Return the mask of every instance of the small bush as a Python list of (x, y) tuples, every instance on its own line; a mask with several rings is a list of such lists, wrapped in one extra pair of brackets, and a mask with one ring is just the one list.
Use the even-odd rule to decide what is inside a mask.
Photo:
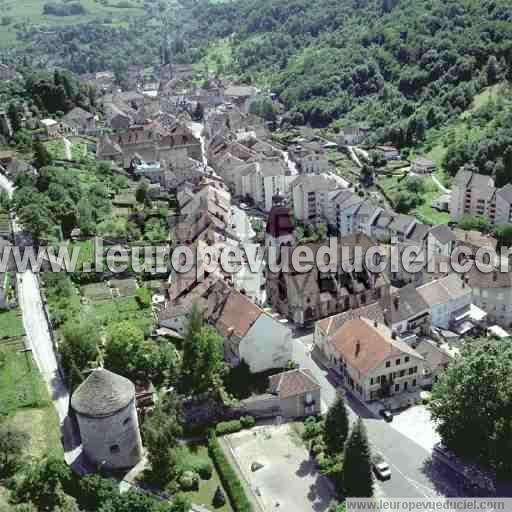
[(215, 493), (212, 503), (215, 508), (219, 508), (225, 505), (226, 501), (225, 495), (224, 494), (220, 486), (218, 486)]
[(253, 512), (253, 508), (246, 495), (242, 485), (235, 471), (229, 463), (214, 433), (209, 436), (208, 446), (210, 455), (213, 460), (221, 481), (229, 499), (234, 512)]
[(237, 420), (222, 422), (216, 426), (216, 435), (221, 436), (226, 435), (238, 432), (243, 429), (241, 421)]
[(201, 460), (194, 464), (194, 471), (199, 475), (202, 480), (210, 480), (213, 474), (213, 467), (211, 463), (209, 461), (205, 460)]
[(185, 471), (181, 476), (179, 480), (179, 484), (182, 491), (193, 491), (198, 490), (199, 486), (199, 475), (192, 471)]
[(244, 429), (248, 429), (253, 428), (256, 422), (255, 418), (252, 416), (242, 416), (240, 420), (241, 424)]

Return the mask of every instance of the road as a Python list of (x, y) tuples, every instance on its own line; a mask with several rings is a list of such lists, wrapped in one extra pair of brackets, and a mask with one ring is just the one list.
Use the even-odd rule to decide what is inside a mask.
[[(363, 405), (347, 393), (346, 398), (351, 424), (359, 417), (363, 418), (373, 450), (381, 453), (391, 467), (392, 477), (388, 482), (378, 482), (376, 496), (425, 498), (449, 496), (463, 496), (463, 491), (459, 487), (452, 474), (447, 470), (431, 463), (431, 454), (426, 450), (398, 431), (381, 419), (376, 417)], [(311, 352), (313, 345), (313, 334), (305, 333), (294, 338), (294, 359), (301, 367), (310, 369), (318, 380), (322, 388), (322, 400), (323, 410), (329, 407), (336, 398), (336, 388), (340, 383), (333, 374), (322, 368), (312, 359)]]
[(198, 122), (191, 122), (187, 125), (193, 133), (195, 137), (199, 139), (201, 143), (202, 155), (202, 164), (206, 170), (207, 164), (206, 152), (205, 141), (203, 134), (202, 136), (203, 130), (203, 124)]
[[(36, 364), (46, 383), (60, 422), (62, 438), (65, 454), (65, 458), (68, 464), (74, 464), (78, 472), (83, 470), (80, 460), (81, 448), (78, 435), (68, 417), (69, 393), (61, 377), (47, 319), (45, 313), (40, 290), (39, 279), (31, 270), (17, 274), (18, 301), (21, 311), (28, 344), (32, 352)], [(0, 187), (8, 193), (11, 198), (14, 191), (14, 186), (5, 176), (0, 174)], [(11, 221), (16, 238), (20, 230), (15, 218)]]
[(431, 174), (432, 179), (439, 188), (444, 194), (450, 194), (451, 192), (451, 190), (445, 187), (440, 181), (434, 174)]

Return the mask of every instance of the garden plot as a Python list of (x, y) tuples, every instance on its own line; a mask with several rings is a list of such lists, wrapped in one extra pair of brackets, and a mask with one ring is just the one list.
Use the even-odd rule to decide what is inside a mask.
[(136, 279), (121, 279), (119, 280), (110, 280), (109, 284), (112, 289), (114, 297), (130, 297), (135, 296), (138, 286)]
[(81, 292), (84, 297), (91, 301), (96, 301), (107, 300), (112, 299), (112, 291), (107, 287), (105, 283), (101, 282), (101, 283), (88, 284), (81, 287)]

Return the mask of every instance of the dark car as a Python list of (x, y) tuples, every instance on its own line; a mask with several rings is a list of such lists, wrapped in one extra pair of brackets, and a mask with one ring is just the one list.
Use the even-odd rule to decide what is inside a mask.
[(380, 414), (386, 422), (391, 422), (393, 421), (393, 417), (392, 412), (386, 409), (382, 409), (381, 411), (380, 409)]

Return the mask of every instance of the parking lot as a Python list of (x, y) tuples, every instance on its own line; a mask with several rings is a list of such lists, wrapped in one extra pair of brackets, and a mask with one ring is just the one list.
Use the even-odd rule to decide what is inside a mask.
[[(280, 510), (284, 511), (321, 512), (327, 511), (333, 496), (330, 484), (327, 479), (318, 473), (307, 451), (296, 434), (292, 431), (288, 425), (276, 426), (257, 427), (249, 431), (245, 431), (228, 436), (227, 440), (242, 472), (257, 496), (262, 507), (266, 511)], [(252, 471), (254, 462), (263, 466), (256, 471)]]

